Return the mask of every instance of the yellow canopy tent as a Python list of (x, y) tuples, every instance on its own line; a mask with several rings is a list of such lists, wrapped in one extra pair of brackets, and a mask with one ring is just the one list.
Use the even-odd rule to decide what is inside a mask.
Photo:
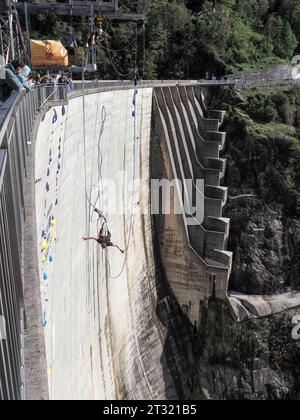
[(45, 66), (50, 67), (67, 67), (69, 63), (67, 50), (63, 46), (59, 41), (49, 40), (44, 41), (36, 40), (30, 40), (31, 67), (41, 67)]

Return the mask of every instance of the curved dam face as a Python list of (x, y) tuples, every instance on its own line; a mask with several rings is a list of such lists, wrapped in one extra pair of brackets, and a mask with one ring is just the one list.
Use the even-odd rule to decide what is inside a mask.
[[(138, 91), (128, 90), (87, 95), (85, 99), (85, 145), (84, 140), (83, 97), (70, 100), (68, 105), (52, 108), (45, 116), (38, 130), (36, 149), (36, 200), (38, 242), (40, 249), (40, 266), (50, 398), (55, 399), (70, 399), (165, 398), (165, 373), (160, 362), (163, 344), (161, 335), (163, 331), (155, 323), (154, 266), (152, 252), (151, 221), (149, 214), (149, 187), (132, 180), (144, 179), (149, 181), (149, 163), (152, 99), (152, 88)], [(128, 251), (123, 255), (116, 247), (104, 250), (94, 241), (84, 243), (82, 236), (97, 236), (97, 217), (89, 201), (105, 213), (113, 242)], [(107, 182), (107, 191), (99, 194), (100, 182), (103, 186)], [(115, 201), (121, 207), (114, 211)]]
[[(129, 83), (89, 84), (75, 86), (75, 90), (68, 98), (63, 91), (53, 97), (53, 102), (48, 102), (49, 87), (38, 87), (25, 96), (14, 95), (4, 107), (0, 163), (2, 232), (1, 260), (4, 265), (0, 290), (2, 305), (0, 361), (5, 369), (14, 368), (14, 378), (1, 374), (1, 398), (54, 399), (146, 399), (279, 399), (299, 395), (296, 365), (299, 359), (291, 329), (298, 317), (300, 296), (297, 290), (277, 295), (255, 296), (227, 290), (233, 254), (227, 250), (230, 220), (223, 215), (229, 192), (224, 185), (226, 163), (220, 154), (224, 147), (226, 134), (220, 130), (226, 113), (208, 108), (210, 94), (215, 92), (194, 82), (147, 82), (135, 89)], [(114, 243), (104, 250), (96, 241), (102, 227), (103, 234)]]
[[(193, 88), (145, 88), (96, 93), (70, 98), (67, 104), (54, 106), (46, 113), (38, 129), (35, 148), (36, 210), (40, 281), (50, 399), (189, 399), (197, 385), (197, 361), (194, 354), (196, 332), (201, 320), (202, 309), (210, 298), (226, 299), (231, 256), (225, 249), (228, 235), (228, 220), (222, 218), (222, 208), (226, 201), (226, 189), (219, 184), (224, 172), (224, 163), (218, 156), (224, 142), (224, 133), (219, 133), (221, 110), (206, 119), (202, 114), (201, 99), (196, 98)], [(196, 197), (205, 195), (203, 220), (196, 219), (189, 210), (178, 213), (152, 215), (152, 179), (172, 181), (179, 178), (184, 191), (173, 188), (168, 201), (178, 194), (188, 195), (188, 179), (194, 180), (203, 178), (205, 190), (196, 189)], [(83, 237), (96, 238), (102, 226), (110, 231), (112, 242), (119, 247), (104, 249), (93, 239), (84, 242)], [(95, 211), (99, 209), (107, 220), (107, 225)], [(203, 138), (201, 133), (210, 137), (208, 143)], [(193, 222), (191, 226), (185, 221), (189, 218)]]

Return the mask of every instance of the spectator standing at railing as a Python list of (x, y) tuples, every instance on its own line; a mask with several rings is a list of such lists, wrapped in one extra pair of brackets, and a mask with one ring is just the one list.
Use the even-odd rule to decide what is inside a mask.
[(61, 75), (58, 80), (58, 84), (63, 85), (64, 85), (67, 93), (70, 93), (73, 89), (73, 84), (71, 78), (67, 75)]

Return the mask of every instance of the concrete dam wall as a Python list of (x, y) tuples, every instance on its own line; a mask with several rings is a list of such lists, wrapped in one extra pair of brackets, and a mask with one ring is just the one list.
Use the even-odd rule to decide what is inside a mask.
[[(63, 88), (53, 92), (53, 87), (39, 87), (26, 95), (12, 95), (1, 109), (0, 180), (1, 245), (0, 300), (0, 399), (129, 399), (207, 399), (224, 397), (221, 384), (226, 384), (230, 398), (236, 398), (237, 377), (244, 384), (244, 370), (234, 364), (236, 348), (243, 347), (243, 337), (261, 326), (270, 325), (300, 306), (300, 294), (296, 291), (276, 295), (254, 296), (227, 289), (233, 256), (227, 249), (230, 221), (222, 216), (228, 193), (223, 181), (227, 162), (220, 158), (226, 136), (222, 129), (224, 112), (207, 107), (217, 90), (191, 82), (144, 82), (135, 89), (129, 82), (93, 82), (85, 84), (84, 95), (80, 83), (76, 84), (74, 92), (67, 97)], [(261, 353), (260, 339), (258, 348), (247, 353), (245, 360), (253, 360), (253, 380), (247, 376), (247, 387), (242, 386), (241, 396), (247, 395), (249, 385), (254, 391), (265, 389), (267, 356), (261, 354), (262, 365), (257, 363), (256, 355)], [(104, 249), (94, 240), (84, 242), (83, 237), (97, 237), (102, 225), (106, 236), (111, 231), (111, 241), (119, 247)], [(225, 359), (226, 369), (219, 362), (225, 348), (230, 357)], [(95, 213), (95, 207), (102, 211), (107, 223)]]
[[(199, 323), (200, 306), (212, 296), (225, 299), (232, 255), (226, 251), (229, 221), (222, 218), (222, 208), (226, 201), (226, 188), (219, 186), (226, 166), (218, 156), (226, 136), (218, 131), (224, 114), (216, 111), (207, 119), (201, 106), (201, 92), (191, 87), (132, 89), (97, 93), (72, 98), (66, 104), (52, 107), (45, 115), (38, 128), (35, 150), (35, 173), (36, 217), (40, 280), (50, 399), (167, 399), (190, 398), (194, 364), (192, 353), (193, 324)], [(185, 195), (186, 190), (185, 179), (204, 179), (204, 191), (194, 190), (204, 197), (204, 218), (187, 227), (185, 219), (193, 216), (188, 208), (180, 215), (174, 214), (151, 216), (150, 182), (152, 178), (173, 180), (177, 178), (183, 181), (183, 191), (177, 193)], [(116, 247), (104, 250), (94, 241), (83, 242), (82, 236), (97, 236), (100, 225), (94, 206), (104, 212), (114, 243), (126, 251), (123, 255)]]

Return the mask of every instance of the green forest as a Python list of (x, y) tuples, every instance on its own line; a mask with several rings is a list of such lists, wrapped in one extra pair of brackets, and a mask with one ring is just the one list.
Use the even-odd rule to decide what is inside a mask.
[[(138, 59), (140, 77), (147, 79), (196, 79), (206, 76), (219, 76), (242, 70), (252, 70), (276, 64), (289, 62), (299, 49), (300, 35), (300, 0), (151, 0), (147, 1), (123, 0), (119, 3), (131, 11), (145, 10), (147, 15), (144, 34), (142, 26), (134, 23), (119, 24), (114, 21), (105, 23), (104, 28), (110, 37), (108, 42), (98, 46), (98, 76), (109, 79), (130, 77)], [(65, 24), (71, 25), (78, 41), (77, 60), (81, 61), (84, 54), (84, 46), (88, 37), (87, 19), (66, 17), (62, 21), (55, 16), (39, 16), (33, 21), (34, 36), (44, 38), (58, 37), (62, 31)]]

